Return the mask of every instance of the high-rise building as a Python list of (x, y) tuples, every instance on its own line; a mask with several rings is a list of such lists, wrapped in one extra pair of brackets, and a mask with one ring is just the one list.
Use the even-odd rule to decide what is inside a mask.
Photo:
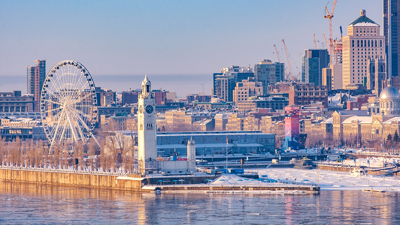
[(306, 49), (302, 61), (302, 81), (306, 83), (312, 83), (317, 86), (318, 85), (322, 85), (322, 69), (328, 67), (329, 63), (329, 55), (327, 49)]
[(254, 69), (254, 76), (257, 82), (262, 82), (263, 91), (263, 95), (267, 95), (267, 89), (268, 85), (277, 83), (278, 82), (282, 82), (284, 79), (284, 63), (280, 63), (276, 62), (274, 63), (270, 60), (265, 59), (258, 64), (255, 64)]
[[(387, 55), (389, 53), (388, 49), (389, 37), (389, 19), (388, 15), (389, 5), (389, 1), (391, 4), (391, 25), (392, 29), (390, 30), (391, 42), (392, 69), (392, 76), (399, 76), (399, 69), (400, 65), (399, 56), (399, 37), (398, 32), (400, 21), (400, 17), (397, 15), (400, 11), (400, 7), (399, 0), (383, 0), (383, 30), (385, 38), (385, 51)], [(387, 60), (390, 57), (386, 57)]]
[(223, 68), (220, 73), (213, 73), (213, 94), (223, 101), (228, 102), (233, 102), (233, 91), (235, 87), (237, 82), (240, 82), (249, 78), (250, 77), (254, 77), (254, 73), (250, 67), (231, 66), (227, 68)]
[(332, 82), (333, 78), (332, 77), (332, 69), (330, 68), (323, 68), (322, 73), (322, 85), (326, 86), (328, 91), (331, 91), (332, 89), (332, 85), (333, 87)]
[(379, 59), (381, 58), (385, 58), (385, 37), (380, 35), (380, 26), (376, 23), (366, 16), (366, 10), (361, 10), (360, 16), (347, 27), (347, 36), (343, 37), (343, 60), (342, 67), (343, 77), (343, 89), (359, 84), (363, 84), (365, 77), (367, 77), (367, 62), (369, 58)]
[(386, 80), (386, 67), (385, 69), (386, 62), (385, 58), (375, 59), (371, 59), (370, 57), (367, 62), (367, 83), (367, 89), (371, 90), (375, 90), (375, 94), (376, 96), (380, 96), (381, 91), (384, 87), (384, 84)]
[(35, 65), (33, 66), (28, 66), (27, 69), (27, 93), (30, 94), (34, 95), (34, 111), (39, 111), (39, 102), (41, 94), (41, 90), (46, 76), (46, 61), (44, 60), (35, 60)]

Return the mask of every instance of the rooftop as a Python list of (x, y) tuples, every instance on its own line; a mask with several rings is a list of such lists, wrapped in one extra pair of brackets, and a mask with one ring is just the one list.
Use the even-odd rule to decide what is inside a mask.
[(351, 26), (380, 26), (372, 20), (370, 19), (366, 16), (366, 12), (365, 10), (361, 10), (360, 17), (358, 18), (350, 24), (348, 25)]

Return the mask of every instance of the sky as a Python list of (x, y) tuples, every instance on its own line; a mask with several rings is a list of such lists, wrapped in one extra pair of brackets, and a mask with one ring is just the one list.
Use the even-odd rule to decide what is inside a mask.
[[(313, 33), (318, 38), (319, 44), (323, 42), (323, 33), (329, 38), (329, 20), (323, 18), (326, 4), (331, 11), (333, 1), (323, 0), (213, 0), (191, 1), (176, 0), (126, 1), (117, 0), (109, 1), (95, 0), (46, 1), (0, 0), (0, 76), (25, 76), (27, 65), (33, 65), (35, 59), (47, 59), (47, 71), (56, 63), (66, 59), (79, 61), (87, 67), (93, 76), (110, 75), (162, 75), (211, 74), (231, 65), (246, 66), (255, 64), (264, 59), (277, 61), (273, 44), (277, 45), (281, 60), (286, 63), (282, 42), (283, 38), (288, 48), (294, 74), (301, 70), (301, 57), (304, 53), (304, 49), (314, 48)], [(338, 0), (333, 20), (333, 37), (340, 37), (339, 25), (343, 26), (344, 36), (347, 32), (345, 27), (360, 16), (360, 9), (366, 9), (368, 17), (382, 25), (382, 0)]]

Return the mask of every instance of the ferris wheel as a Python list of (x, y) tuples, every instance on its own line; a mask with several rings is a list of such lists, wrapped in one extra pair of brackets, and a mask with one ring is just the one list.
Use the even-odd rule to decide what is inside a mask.
[(77, 61), (66, 60), (58, 63), (53, 66), (48, 73), (43, 83), (40, 101), (40, 109), (43, 127), (51, 146), (55, 144), (68, 143), (74, 143), (78, 141), (82, 141), (87, 142), (93, 136), (92, 132), (96, 124), (97, 118), (97, 100), (95, 86), (93, 79), (86, 67)]

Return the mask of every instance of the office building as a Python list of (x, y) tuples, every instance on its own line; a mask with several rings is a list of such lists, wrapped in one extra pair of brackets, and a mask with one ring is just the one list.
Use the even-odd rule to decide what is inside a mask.
[(46, 76), (46, 61), (44, 60), (35, 60), (35, 65), (33, 66), (28, 66), (27, 69), (27, 93), (29, 94), (33, 94), (35, 103), (34, 107), (34, 111), (39, 111), (39, 102), (41, 94), (41, 90)]
[(0, 92), (0, 112), (12, 113), (15, 112), (33, 112), (34, 110), (34, 97), (31, 95), (21, 95), (21, 91), (14, 91), (12, 92)]
[(267, 89), (268, 85), (273, 84), (284, 81), (284, 74), (285, 72), (284, 67), (284, 63), (280, 63), (276, 62), (274, 63), (270, 60), (265, 59), (258, 64), (255, 64), (254, 69), (254, 76), (256, 80), (257, 81), (262, 83), (263, 91), (262, 95), (266, 95), (267, 93)]
[(366, 16), (366, 10), (361, 10), (360, 16), (347, 27), (347, 36), (343, 37), (343, 89), (345, 89), (358, 84), (362, 85), (367, 74), (367, 62), (369, 58), (378, 59), (385, 58), (385, 37), (380, 35), (380, 26), (376, 23)]
[(329, 55), (327, 50), (325, 49), (306, 49), (302, 61), (302, 81), (306, 83), (312, 83), (317, 86), (318, 85), (322, 85), (322, 69), (328, 67), (329, 63)]
[(233, 100), (233, 91), (235, 88), (237, 82), (240, 82), (249, 78), (250, 77), (254, 77), (254, 73), (250, 67), (249, 67), (230, 66), (232, 67), (224, 68), (221, 70), (221, 74), (213, 74), (213, 85), (214, 89), (213, 92), (215, 96), (216, 96), (223, 101), (228, 102), (232, 102)]
[(289, 105), (288, 94), (284, 93), (285, 94), (268, 94), (268, 95), (250, 99), (246, 101), (239, 102), (237, 105), (238, 107), (238, 111), (251, 111), (260, 108), (270, 109), (271, 111), (282, 110), (288, 105)]
[(385, 58), (379, 58), (381, 59), (375, 58), (369, 58), (367, 62), (367, 72), (366, 83), (367, 89), (376, 91), (374, 92), (376, 96), (380, 96), (381, 91), (384, 87), (384, 86), (386, 79), (386, 62)]
[[(391, 2), (391, 25), (390, 35), (391, 39), (391, 44), (392, 70), (391, 68), (392, 74), (390, 75), (394, 77), (399, 75), (399, 69), (400, 65), (399, 56), (399, 30), (398, 32), (400, 22), (400, 18), (398, 14), (400, 11), (400, 5), (398, 0), (383, 0), (383, 34), (385, 38), (385, 51), (387, 55), (389, 53), (388, 48), (389, 40), (389, 19), (388, 14), (389, 6), (389, 2)], [(385, 58), (388, 60), (388, 57)]]
[(209, 95), (205, 95), (205, 93), (201, 93), (197, 94), (189, 94), (187, 95), (187, 99), (188, 103), (191, 103), (195, 101), (198, 102), (210, 102), (211, 100), (211, 96)]
[(321, 102), (324, 107), (328, 109), (328, 91), (326, 86), (316, 86), (312, 83), (292, 82), (283, 82), (268, 86), (268, 91), (270, 94), (275, 93), (289, 93), (289, 105), (304, 106), (309, 105), (315, 102)]
[(326, 86), (328, 91), (331, 91), (332, 89), (332, 79), (333, 81), (332, 73), (332, 69), (330, 68), (323, 68), (322, 71), (322, 85)]
[(236, 83), (236, 86), (233, 92), (233, 101), (234, 101), (236, 105), (240, 102), (249, 100), (247, 99), (254, 96), (259, 96), (263, 95), (263, 90), (262, 83), (260, 82), (256, 82), (255, 83), (254, 78), (247, 78), (249, 79), (245, 80)]

